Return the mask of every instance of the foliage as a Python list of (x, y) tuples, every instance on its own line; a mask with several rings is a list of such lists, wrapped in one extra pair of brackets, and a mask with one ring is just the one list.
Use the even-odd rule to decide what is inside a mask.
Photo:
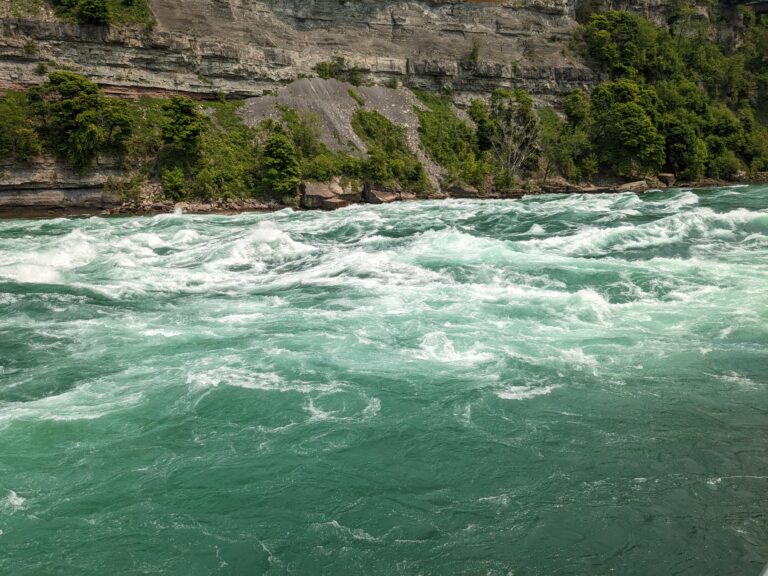
[(586, 118), (582, 118), (577, 124), (570, 116), (568, 123), (563, 122), (554, 110), (550, 108), (544, 108), (539, 113), (541, 132), (540, 142), (544, 172), (543, 178), (545, 182), (551, 174), (557, 174), (571, 181), (578, 181), (590, 178), (596, 173), (597, 167), (592, 145), (589, 135), (583, 124)]
[(521, 174), (526, 175), (535, 171), (538, 167), (539, 155), (540, 151), (538, 147), (539, 131), (538, 117), (533, 108), (533, 102), (529, 94), (521, 89), (510, 90), (498, 89), (491, 95), (488, 113), (491, 123), (490, 141), (492, 154), (503, 174), (514, 175)]
[(80, 23), (96, 25), (107, 25), (110, 21), (110, 15), (108, 6), (106, 0), (79, 0), (76, 9), (77, 18)]
[[(766, 18), (757, 19), (751, 9), (740, 7), (734, 32), (737, 38), (730, 46), (712, 41), (711, 23), (695, 15), (690, 2), (679, 0), (670, 5), (669, 29), (657, 27), (638, 15), (616, 11), (593, 14), (583, 32), (586, 48), (598, 67), (615, 78), (609, 91), (598, 88), (592, 98), (593, 124), (602, 126), (611, 119), (623, 120), (620, 126), (593, 133), (603, 167), (626, 173), (630, 167), (617, 165), (617, 150), (610, 147), (611, 138), (626, 138), (624, 151), (634, 154), (633, 164), (638, 168), (655, 169), (660, 160), (665, 169), (674, 171), (685, 179), (696, 179), (706, 174), (717, 177), (732, 176), (743, 169), (762, 170), (768, 156), (765, 119), (768, 115), (768, 23)], [(644, 129), (643, 137), (633, 136), (631, 131)], [(608, 112), (610, 106), (624, 107), (625, 117), (619, 109)], [(663, 141), (661, 155), (658, 151), (658, 141)]]
[(261, 182), (264, 188), (281, 196), (295, 193), (300, 182), (300, 167), (295, 147), (289, 138), (279, 130), (274, 130), (266, 141), (261, 159)]
[(179, 167), (175, 167), (167, 170), (162, 173), (162, 179), (163, 189), (166, 195), (172, 200), (177, 201), (183, 198), (185, 194), (186, 184), (184, 171)]
[(431, 189), (424, 168), (406, 143), (404, 128), (393, 123), (378, 112), (358, 109), (352, 117), (352, 126), (356, 133), (368, 145), (368, 157), (362, 162), (361, 171), (363, 178), (373, 183), (391, 186), (399, 186), (408, 191), (420, 194), (427, 194)]
[(28, 93), (30, 108), (39, 124), (38, 130), (49, 149), (57, 155), (82, 170), (92, 163), (99, 151), (121, 152), (131, 129), (127, 106), (124, 101), (104, 96), (96, 85), (80, 75), (65, 71), (58, 71), (50, 74), (47, 81), (42, 85), (31, 88)]
[(419, 130), (420, 140), (430, 158), (446, 170), (447, 178), (450, 182), (464, 182), (480, 188), (484, 186), (485, 176), (492, 170), (479, 151), (476, 133), (468, 124), (457, 117), (448, 98), (419, 90), (416, 94), (426, 108), (417, 108), (416, 112), (420, 123)]
[(42, 146), (36, 132), (29, 124), (29, 118), (30, 114), (25, 93), (11, 91), (0, 98), (0, 161), (27, 162), (33, 159), (42, 152)]
[(621, 80), (599, 85), (592, 95), (592, 140), (601, 163), (611, 171), (622, 176), (639, 177), (659, 170), (664, 162), (664, 138), (656, 130), (655, 121), (658, 116), (658, 109), (656, 93), (630, 80)]
[(147, 0), (50, 0), (54, 7), (58, 16), (66, 20), (88, 25), (142, 25), (149, 27), (154, 26), (154, 18)]
[(360, 106), (364, 106), (365, 104), (365, 100), (354, 88), (350, 88), (348, 91), (349, 96)]
[(348, 82), (354, 86), (360, 86), (363, 82), (362, 74), (360, 70), (350, 66), (343, 57), (337, 57), (332, 60), (320, 62), (313, 67), (313, 69), (321, 79), (335, 79)]
[(162, 107), (164, 115), (161, 128), (163, 142), (188, 155), (196, 155), (199, 149), (200, 139), (206, 127), (205, 120), (197, 109), (196, 105), (190, 98), (179, 96), (172, 96)]

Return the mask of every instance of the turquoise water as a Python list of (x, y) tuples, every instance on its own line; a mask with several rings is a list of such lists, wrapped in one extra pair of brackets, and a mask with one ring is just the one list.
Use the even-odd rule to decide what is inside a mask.
[(335, 212), (0, 221), (0, 575), (179, 574), (500, 574), (758, 575), (768, 556), (768, 187), (618, 195), (529, 197), (521, 201), (447, 201), (352, 207)]

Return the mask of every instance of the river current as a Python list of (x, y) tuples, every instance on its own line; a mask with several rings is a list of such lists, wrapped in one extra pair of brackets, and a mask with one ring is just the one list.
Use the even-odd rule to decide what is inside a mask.
[(524, 575), (758, 575), (768, 557), (768, 188), (755, 186), (613, 195), (534, 196), (518, 201), (439, 201), (351, 207), (330, 213), (286, 211), (262, 214), (0, 221), (0, 573), (17, 576), (133, 574)]

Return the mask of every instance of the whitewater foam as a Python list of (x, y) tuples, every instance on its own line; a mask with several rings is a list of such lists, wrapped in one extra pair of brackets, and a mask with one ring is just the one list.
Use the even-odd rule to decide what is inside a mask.
[(539, 396), (545, 396), (551, 394), (558, 386), (551, 385), (549, 386), (536, 387), (528, 386), (512, 386), (495, 393), (499, 398), (506, 400), (526, 400), (535, 398)]

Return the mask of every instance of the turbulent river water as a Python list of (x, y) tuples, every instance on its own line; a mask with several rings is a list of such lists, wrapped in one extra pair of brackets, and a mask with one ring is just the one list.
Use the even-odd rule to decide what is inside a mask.
[(9, 575), (206, 574), (507, 574), (758, 575), (768, 555), (768, 187), (737, 187), (700, 191), (674, 190), (643, 195), (541, 196), (515, 201), (440, 201), (352, 207), (331, 213), (285, 211), (268, 214), (0, 221), (0, 573)]

